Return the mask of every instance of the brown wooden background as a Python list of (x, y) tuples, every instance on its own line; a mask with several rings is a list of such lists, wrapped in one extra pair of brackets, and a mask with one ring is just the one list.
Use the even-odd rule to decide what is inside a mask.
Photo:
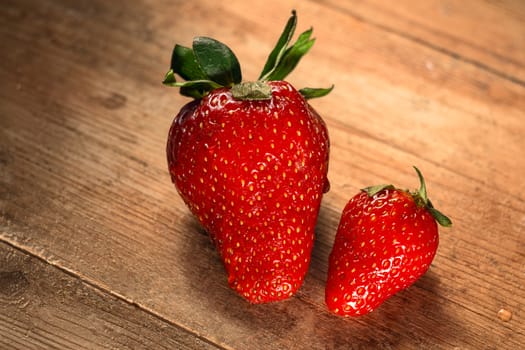
[[(199, 1), (3, 0), (0, 9), (0, 349), (517, 349), (525, 343), (525, 154), (525, 2), (519, 0), (325, 1)], [(174, 43), (189, 45), (195, 35), (210, 35), (232, 46), (241, 62), (245, 79), (256, 79), (292, 8), (298, 9), (300, 32), (313, 24), (316, 45), (289, 79), (296, 87), (337, 85), (331, 96), (311, 102), (327, 122), (332, 142), (330, 173), (332, 189), (323, 199), (310, 272), (298, 295), (288, 301), (252, 307), (229, 290), (221, 263), (205, 233), (190, 215), (170, 183), (165, 160), (165, 140), (171, 120), (187, 99), (161, 84)], [(454, 227), (442, 230), (440, 246), (430, 271), (412, 287), (388, 300), (380, 309), (363, 318), (345, 320), (327, 313), (323, 302), (328, 256), (343, 205), (360, 187), (388, 181), (409, 189), (418, 185), (412, 164), (423, 170), (433, 203), (454, 220)], [(513, 314), (509, 322), (497, 317), (501, 308)]]

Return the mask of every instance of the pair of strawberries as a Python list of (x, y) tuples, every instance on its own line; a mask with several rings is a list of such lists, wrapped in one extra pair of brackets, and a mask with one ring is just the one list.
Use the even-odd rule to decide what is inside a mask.
[[(285, 299), (293, 295), (302, 284), (308, 269), (314, 241), (314, 230), (323, 194), (329, 190), (327, 175), (329, 156), (329, 139), (326, 124), (306, 100), (323, 96), (333, 89), (304, 88), (298, 91), (284, 79), (313, 45), (312, 29), (302, 32), (294, 43), (290, 44), (298, 20), (294, 10), (256, 82), (243, 82), (239, 62), (231, 50), (222, 43), (207, 37), (195, 37), (191, 48), (176, 45), (173, 51), (170, 70), (165, 77), (164, 84), (180, 88), (181, 94), (195, 99), (182, 108), (174, 120), (168, 136), (167, 155), (171, 178), (184, 201), (209, 234), (223, 261), (231, 288), (252, 303), (263, 303)], [(389, 185), (375, 186), (364, 189), (349, 201), (343, 212), (330, 257), (325, 302), (331, 311), (344, 316), (362, 315), (371, 311), (392, 295), (414, 283), (430, 266), (438, 245), (438, 231), (436, 221), (445, 226), (450, 225), (450, 220), (434, 208), (427, 197), (423, 177), (416, 167), (421, 189), (412, 193)], [(176, 74), (184, 80), (178, 82)]]

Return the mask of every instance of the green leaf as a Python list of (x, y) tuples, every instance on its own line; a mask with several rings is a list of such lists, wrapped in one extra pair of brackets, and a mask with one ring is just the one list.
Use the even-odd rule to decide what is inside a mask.
[(428, 201), (429, 202), (427, 193), (426, 186), (423, 176), (419, 169), (415, 166), (413, 166), (418, 176), (420, 183), (420, 187), (418, 191), (419, 196), (420, 196), (423, 201), (425, 205), (428, 205)]
[(198, 100), (203, 98), (210, 90), (204, 87), (204, 86), (193, 85), (191, 86), (182, 86), (179, 91), (181, 95), (193, 98)]
[(222, 86), (210, 80), (195, 80), (189, 81), (177, 82), (175, 76), (174, 72), (171, 68), (166, 75), (163, 84), (168, 86), (177, 87), (181, 88), (180, 93), (185, 96), (188, 96), (193, 98), (200, 99), (210, 91), (221, 87)]
[(170, 66), (173, 71), (186, 80), (200, 80), (207, 79), (205, 74), (197, 62), (196, 58), (192, 49), (187, 47), (182, 46), (177, 44), (174, 48), (172, 53), (171, 62)]
[(432, 207), (427, 207), (427, 209), (434, 218), (441, 226), (448, 227), (452, 225), (452, 221), (446, 216), (436, 209)]
[(234, 53), (224, 44), (214, 39), (206, 37), (196, 37), (193, 42), (193, 51), (197, 62), (208, 79), (222, 86), (231, 86), (240, 83), (242, 80), (240, 65)]
[(380, 184), (382, 185), (378, 185), (366, 187), (361, 190), (365, 192), (369, 195), (368, 196), (372, 197), (383, 190), (388, 189), (392, 189), (396, 188), (392, 185), (390, 184)]
[(275, 68), (280, 61), (287, 48), (288, 45), (294, 33), (297, 24), (297, 20), (296, 11), (293, 9), (292, 14), (287, 23), (276, 45), (268, 57), (264, 67), (260, 75), (259, 80), (268, 80), (264, 77)]
[(420, 182), (420, 186), (419, 191), (413, 194), (415, 201), (419, 197), (423, 203), (423, 204), (428, 211), (441, 226), (448, 227), (452, 225), (452, 221), (445, 215), (438, 210), (434, 208), (432, 203), (428, 197), (425, 181), (422, 174), (419, 169), (415, 166), (413, 166), (418, 176)]
[(305, 88), (298, 90), (305, 99), (309, 99), (321, 97), (325, 96), (330, 93), (333, 90), (334, 86), (333, 84), (331, 87), (327, 88)]
[(171, 86), (175, 86), (175, 84), (177, 84), (175, 76), (173, 69), (170, 69), (166, 74), (164, 79), (162, 83), (165, 85)]
[(172, 86), (175, 86), (183, 88), (191, 87), (193, 88), (206, 89), (210, 91), (214, 89), (220, 88), (221, 86), (214, 82), (209, 80), (195, 80), (191, 81), (186, 81), (178, 83), (172, 84)]
[(282, 58), (278, 63), (274, 70), (270, 72), (266, 75), (268, 80), (282, 80), (296, 67), (300, 60), (310, 49), (313, 45), (316, 39), (310, 39), (313, 29), (309, 29), (301, 34), (295, 43), (286, 50)]

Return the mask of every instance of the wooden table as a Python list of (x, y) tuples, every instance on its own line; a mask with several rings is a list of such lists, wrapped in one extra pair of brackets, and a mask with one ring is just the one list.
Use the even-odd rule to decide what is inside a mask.
[[(0, 349), (519, 349), (525, 341), (525, 2), (517, 0), (480, 1), (339, 1), (173, 1), (153, 0), (133, 1), (3, 0), (0, 22)], [(249, 305), (228, 288), (222, 264), (207, 236), (188, 212), (170, 181), (165, 160), (165, 141), (172, 118), (187, 99), (161, 84), (174, 43), (189, 45), (195, 35), (213, 36), (233, 47), (242, 64), (245, 79), (255, 79), (293, 7), (297, 6), (300, 32), (313, 25), (317, 44), (288, 79), (297, 87), (336, 85), (330, 96), (311, 102), (327, 122), (332, 144), (329, 176), (333, 189), (323, 197), (310, 270), (301, 291), (288, 301), (258, 306)], [(343, 319), (328, 313), (323, 302), (328, 259), (341, 211), (348, 199), (366, 185), (389, 182), (408, 188), (418, 187), (412, 164), (423, 170), (433, 203), (454, 220), (453, 228), (441, 230), (440, 247), (429, 272), (409, 289), (394, 296), (372, 314), (356, 319)]]

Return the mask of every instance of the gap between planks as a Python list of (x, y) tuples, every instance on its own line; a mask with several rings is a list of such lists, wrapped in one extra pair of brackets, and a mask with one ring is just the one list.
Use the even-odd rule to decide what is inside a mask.
[(207, 338), (180, 324), (174, 322), (162, 316), (148, 308), (128, 298), (121, 294), (117, 293), (98, 284), (94, 281), (86, 277), (76, 273), (76, 272), (66, 267), (53, 262), (26, 248), (22, 248), (14, 243), (7, 240), (0, 236), (0, 243), (3, 243), (12, 248), (22, 253), (53, 267), (71, 277), (77, 279), (86, 285), (100, 292), (111, 296), (131, 306), (135, 307), (153, 317), (172, 326), (184, 331), (205, 343), (209, 344), (219, 349), (227, 350), (231, 350), (230, 348), (214, 342)]

